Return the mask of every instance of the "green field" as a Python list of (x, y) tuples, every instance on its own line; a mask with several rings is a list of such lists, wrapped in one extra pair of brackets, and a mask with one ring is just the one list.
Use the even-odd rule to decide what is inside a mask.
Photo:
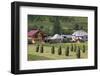
[[(87, 48), (88, 50), (87, 46), (87, 42), (83, 43), (57, 43), (51, 44), (47, 43), (43, 44), (43, 53), (40, 52), (41, 44), (39, 44), (39, 50), (40, 51), (36, 52), (36, 48), (38, 44), (28, 44), (28, 61), (41, 60), (50, 60), (65, 59), (77, 59), (77, 54), (76, 56), (77, 52), (77, 47), (76, 50), (74, 50), (75, 46), (78, 47), (80, 47), (80, 57), (81, 59), (88, 58), (88, 53)], [(66, 56), (65, 53), (66, 47), (69, 47), (69, 56)], [(52, 55), (51, 51), (53, 45), (55, 49), (55, 53), (53, 54)], [(58, 51), (60, 45), (61, 47), (61, 53), (62, 51), (61, 55), (58, 55)], [(85, 45), (85, 52), (83, 52), (83, 45)], [(73, 45), (73, 50), (71, 50), (71, 49)]]

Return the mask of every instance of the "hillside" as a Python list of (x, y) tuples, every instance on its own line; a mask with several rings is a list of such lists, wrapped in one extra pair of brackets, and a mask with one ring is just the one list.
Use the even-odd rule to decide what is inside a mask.
[(85, 30), (87, 33), (88, 28), (87, 30), (88, 24), (88, 17), (82, 17), (68, 16), (64, 17), (66, 16), (50, 16), (36, 15), (28, 15), (28, 31), (32, 30), (33, 29), (39, 29), (43, 31), (47, 34), (50, 35), (54, 35), (55, 33), (62, 34), (72, 34), (74, 31), (79, 30)]

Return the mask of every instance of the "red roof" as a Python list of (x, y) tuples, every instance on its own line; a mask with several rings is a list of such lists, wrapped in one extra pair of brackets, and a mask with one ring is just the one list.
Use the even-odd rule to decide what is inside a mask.
[(28, 37), (34, 37), (36, 34), (37, 33), (41, 30), (35, 29), (28, 32)]

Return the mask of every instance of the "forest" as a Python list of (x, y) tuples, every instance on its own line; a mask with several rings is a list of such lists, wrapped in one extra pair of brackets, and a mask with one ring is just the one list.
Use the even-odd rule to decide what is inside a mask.
[(54, 16), (40, 15), (28, 15), (28, 31), (32, 30), (33, 29), (39, 29), (46, 33), (47, 35), (62, 34), (71, 34), (77, 30), (83, 30), (87, 32), (88, 31), (87, 26), (88, 28), (88, 17), (84, 17), (74, 16)]

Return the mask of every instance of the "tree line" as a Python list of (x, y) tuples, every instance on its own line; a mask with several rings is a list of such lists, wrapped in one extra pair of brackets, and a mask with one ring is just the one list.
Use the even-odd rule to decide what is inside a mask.
[(29, 31), (35, 28), (35, 29), (39, 29), (43, 31), (49, 35), (60, 34), (72, 34), (74, 31), (79, 30), (83, 30), (87, 31), (87, 26), (88, 22), (87, 21), (87, 17), (81, 17), (67, 16), (49, 16), (35, 15), (28, 15), (28, 31)]

